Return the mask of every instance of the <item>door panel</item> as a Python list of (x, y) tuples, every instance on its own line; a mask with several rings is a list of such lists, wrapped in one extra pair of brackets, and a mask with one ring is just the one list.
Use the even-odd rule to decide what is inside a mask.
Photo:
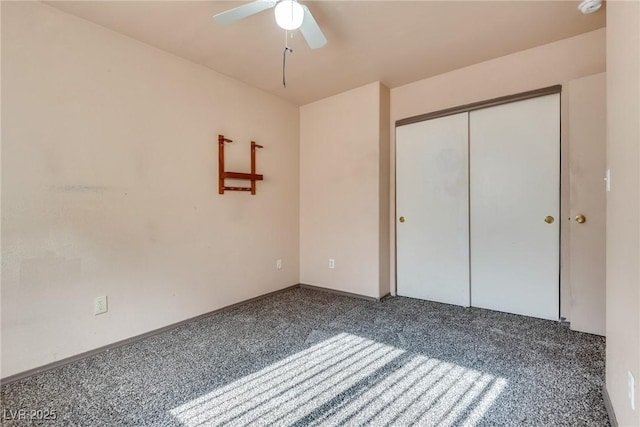
[[(470, 223), (471, 305), (478, 307), (554, 320), (559, 318), (559, 199), (560, 101), (559, 94), (554, 94), (470, 112)], [(553, 217), (554, 223), (544, 222), (547, 216)]]
[[(465, 306), (469, 306), (468, 145), (468, 112), (399, 127), (396, 130), (396, 161), (398, 166), (396, 175), (397, 291), (400, 295)], [(400, 217), (404, 217), (404, 222), (400, 222)]]
[[(605, 313), (606, 249), (605, 244), (606, 222), (606, 196), (603, 178), (606, 167), (606, 75), (603, 73), (571, 81), (569, 85), (569, 96), (570, 194), (570, 217), (564, 219), (568, 221), (570, 238), (569, 275), (571, 286), (570, 321), (571, 329), (605, 336)], [(583, 224), (575, 221), (577, 215), (584, 215), (586, 220)]]

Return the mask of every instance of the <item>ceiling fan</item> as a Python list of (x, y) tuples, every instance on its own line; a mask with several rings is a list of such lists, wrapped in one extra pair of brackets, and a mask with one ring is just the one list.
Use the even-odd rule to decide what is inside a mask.
[(254, 0), (254, 1), (214, 15), (212, 19), (221, 24), (230, 24), (247, 17), (271, 8), (275, 8), (275, 16), (277, 24), (282, 28), (289, 31), (294, 30), (299, 28), (306, 41), (310, 48), (315, 49), (319, 48), (325, 45), (327, 41), (325, 37), (307, 6), (301, 4), (296, 0)]

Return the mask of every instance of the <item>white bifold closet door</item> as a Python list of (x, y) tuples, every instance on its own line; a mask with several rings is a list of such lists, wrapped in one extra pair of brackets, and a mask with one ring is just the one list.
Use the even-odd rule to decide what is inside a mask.
[(397, 291), (399, 295), (464, 306), (469, 306), (469, 227), (468, 214), (469, 210), (468, 177), (468, 112), (398, 127), (396, 131), (396, 160), (398, 167), (396, 173), (397, 239)]
[(560, 106), (559, 93), (469, 112), (470, 142), (470, 228), (471, 304), (478, 307), (553, 320), (559, 319), (559, 222)]

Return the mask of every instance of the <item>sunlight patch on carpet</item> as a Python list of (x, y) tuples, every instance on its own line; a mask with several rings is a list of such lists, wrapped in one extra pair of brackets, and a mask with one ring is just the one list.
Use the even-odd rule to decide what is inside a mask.
[(306, 425), (410, 425), (476, 425), (507, 385), (506, 379), (435, 359), (409, 353), (400, 349), (346, 333), (342, 333), (247, 376), (172, 409), (170, 413), (186, 427), (206, 426), (275, 425), (289, 425), (299, 423)]

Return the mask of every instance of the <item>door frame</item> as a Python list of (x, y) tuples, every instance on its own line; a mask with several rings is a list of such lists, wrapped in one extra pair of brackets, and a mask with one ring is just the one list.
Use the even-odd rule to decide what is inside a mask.
[[(558, 261), (559, 269), (559, 305), (558, 309), (560, 321), (564, 321), (565, 315), (569, 312), (568, 301), (570, 297), (569, 284), (563, 266), (563, 260), (569, 255), (565, 252), (568, 228), (563, 226), (564, 220), (567, 215), (565, 208), (569, 205), (562, 202), (566, 196), (568, 202), (568, 194), (564, 194), (565, 188), (564, 181), (568, 176), (568, 162), (564, 155), (568, 139), (565, 135), (566, 130), (562, 125), (568, 113), (564, 107), (562, 96), (562, 84), (555, 85), (467, 104), (400, 119), (395, 121), (394, 135), (398, 127), (446, 116), (483, 109), (553, 94), (560, 94), (560, 136), (559, 193), (560, 197), (559, 204), (560, 219), (559, 228), (559, 257)], [(398, 277), (397, 262), (398, 258), (397, 241), (397, 172), (398, 168), (397, 155), (394, 155), (394, 175), (393, 179), (395, 187), (393, 205), (394, 260), (394, 283), (391, 290), (393, 295), (397, 295)], [(395, 139), (394, 150), (397, 150), (397, 139)]]

